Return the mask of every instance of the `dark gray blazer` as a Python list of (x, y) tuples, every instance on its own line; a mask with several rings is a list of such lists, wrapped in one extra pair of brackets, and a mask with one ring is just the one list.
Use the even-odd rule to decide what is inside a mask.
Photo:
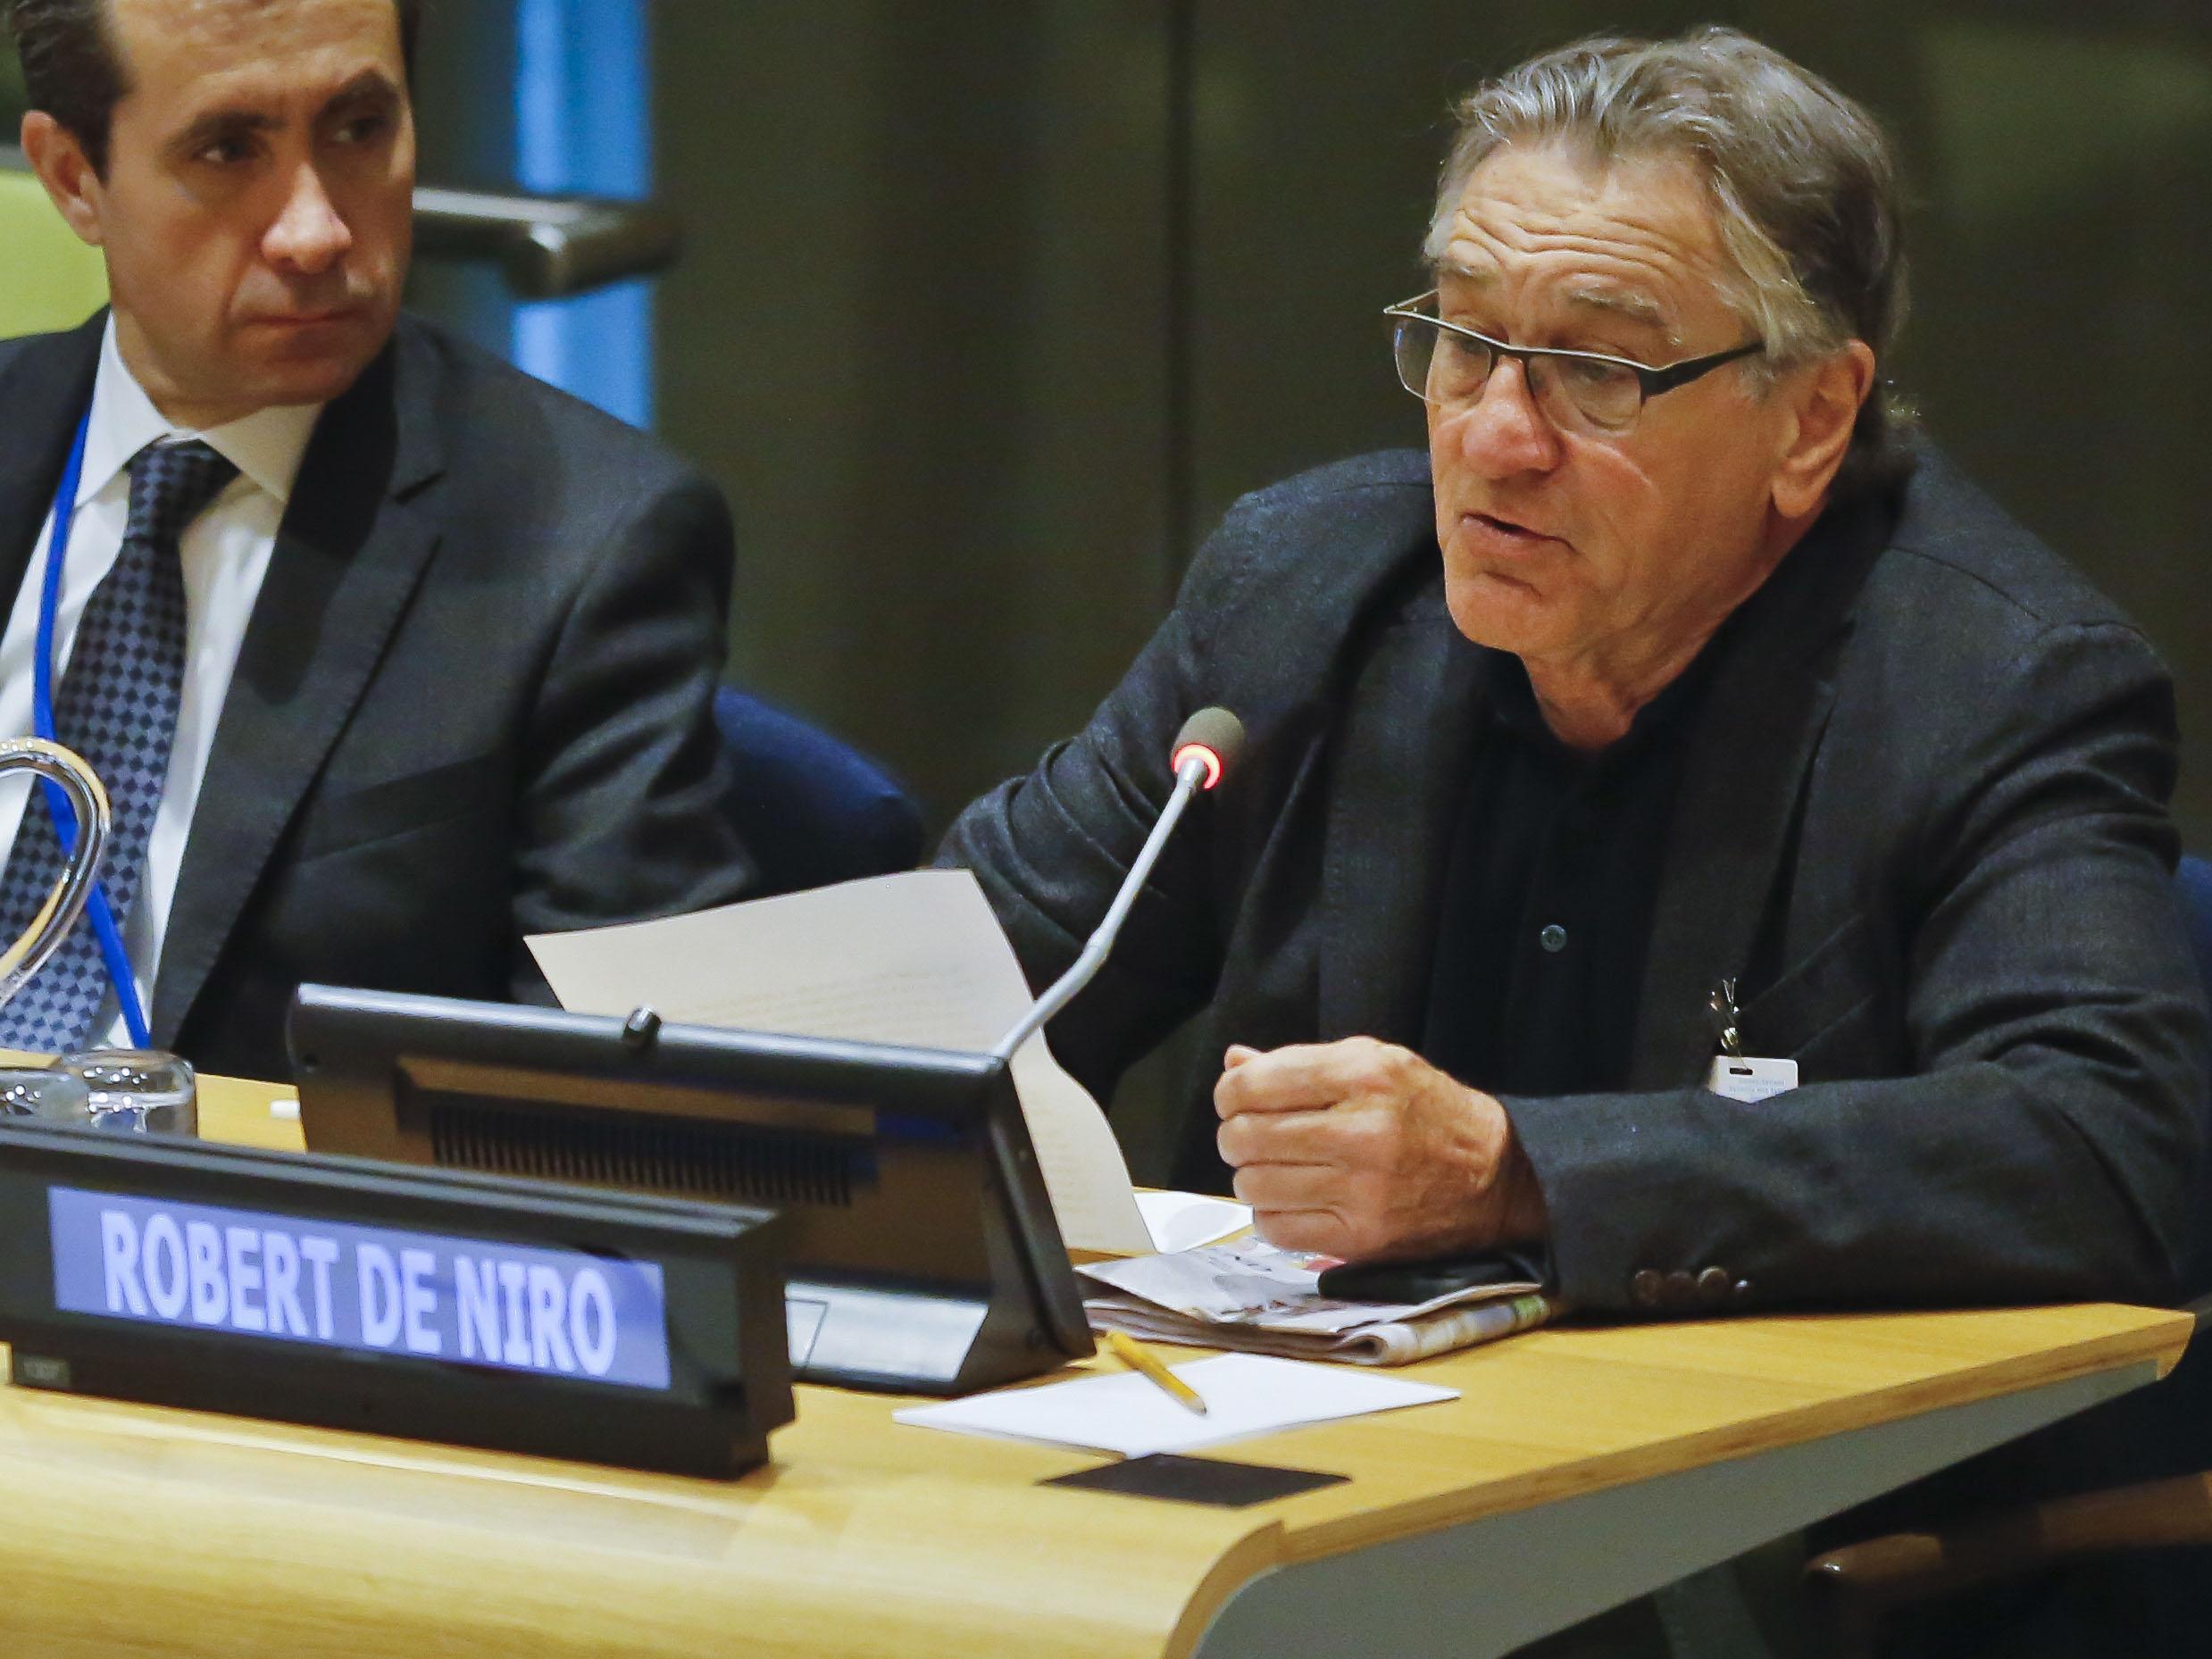
[[(154, 1039), (212, 1071), (261, 1077), (288, 1075), (281, 1019), (300, 980), (487, 998), (544, 995), (522, 936), (690, 908), (739, 896), (748, 868), (719, 808), (727, 777), (710, 710), (722, 658), (731, 563), (730, 523), (718, 491), (644, 436), (421, 322), (403, 318), (388, 348), (321, 417), (306, 452), (229, 690), (186, 851), (149, 1013)], [(22, 578), (96, 367), (102, 318), (79, 330), (0, 345), (0, 594), (14, 594)]]
[[(1898, 494), (1829, 512), (1724, 632), (1670, 825), (1629, 1084), (1623, 1093), (1507, 1102), (1548, 1200), (1559, 1288), (1592, 1309), (1690, 1305), (1697, 1274), (1731, 1306), (2164, 1296), (2171, 1287), (2205, 1071), (2206, 1013), (2170, 893), (2174, 718), (2170, 684), (2144, 638), (2078, 576), (1934, 457)], [(1238, 771), (1192, 808), (1098, 980), (1052, 1025), (1055, 1051), (1102, 1094), (1131, 1061), (1201, 1010), (1205, 1052), (1366, 1035), (1416, 1045), (1452, 819), (1480, 733), (1473, 654), (1446, 613), (1425, 456), (1393, 452), (1325, 468), (1241, 501), (1195, 561), (1176, 608), (1086, 729), (960, 818), (941, 856), (975, 870), (1036, 984), (1057, 975), (1100, 916), (1167, 791), (1166, 746), (1189, 710), (1218, 701), (1245, 716), (1252, 742)], [(1705, 1005), (1716, 980), (1738, 978), (1746, 1052), (1797, 1058), (1804, 1086), (1759, 1105), (1724, 1100), (1701, 1087), (1715, 1046)], [(1203, 1066), (1175, 1179), (1222, 1188)]]

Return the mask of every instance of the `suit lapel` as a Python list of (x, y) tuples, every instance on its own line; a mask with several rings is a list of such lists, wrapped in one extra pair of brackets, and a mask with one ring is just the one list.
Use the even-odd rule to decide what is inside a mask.
[(53, 499), (77, 423), (90, 404), (106, 313), (103, 312), (70, 333), (42, 337), (23, 345), (0, 372), (0, 411), (7, 412), (8, 442), (0, 445), (0, 595), (12, 596), (18, 591)]
[(1722, 653), (1685, 758), (1669, 832), (1639, 1009), (1631, 1085), (1645, 1088), (1678, 1087), (1700, 1077), (1716, 1047), (1707, 1001), (1716, 981), (1743, 972), (1769, 911), (1795, 819), (1832, 702), (1834, 667), (1857, 591), (1882, 542), (1883, 514), (1871, 505), (1807, 536), (1715, 641)]
[(390, 346), (352, 388), (326, 410), (309, 446), (245, 636), (221, 714), (182, 863), (154, 992), (151, 1030), (156, 1045), (172, 1044), (279, 843), (358, 701), (438, 543), (434, 521), (411, 497), (440, 471), (431, 365), (425, 353), (411, 352), (405, 323)]
[(1322, 1040), (1363, 1033), (1411, 1045), (1418, 1042), (1439, 885), (1460, 797), (1476, 709), (1478, 651), (1458, 633), (1445, 608), (1440, 582), (1425, 580), (1398, 614), (1386, 622), (1351, 688), (1327, 799), (1317, 1013)]

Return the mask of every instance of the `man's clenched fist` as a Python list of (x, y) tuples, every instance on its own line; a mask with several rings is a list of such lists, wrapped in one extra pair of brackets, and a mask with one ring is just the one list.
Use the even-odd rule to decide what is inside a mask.
[(1492, 1096), (1463, 1085), (1406, 1049), (1365, 1037), (1326, 1044), (1293, 1046), (1265, 1052), (1231, 1046), (1215, 1090), (1220, 1153), (1235, 1171), (1235, 1194), (1252, 1207), (1261, 1237), (1283, 1248), (1323, 1253), (1353, 1261), (1432, 1256), (1538, 1238), (1546, 1231), (1542, 1198), (1503, 1107)]

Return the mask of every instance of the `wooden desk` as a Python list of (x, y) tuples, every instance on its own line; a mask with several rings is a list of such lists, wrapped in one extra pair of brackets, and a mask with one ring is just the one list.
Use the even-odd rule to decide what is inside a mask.
[[(1492, 1654), (2165, 1372), (2191, 1329), (2184, 1315), (2111, 1306), (1924, 1314), (1806, 1317), (1544, 1331), (1411, 1368), (1465, 1392), (1458, 1403), (1309, 1429), (1223, 1449), (1222, 1455), (1351, 1473), (1350, 1483), (1233, 1512), (1037, 1487), (1038, 1480), (1093, 1464), (1089, 1455), (893, 1425), (893, 1399), (808, 1387), (767, 1468), (728, 1486), (7, 1389), (0, 1398), (0, 1652), (47, 1656), (284, 1655), (289, 1659), (708, 1655), (1059, 1655)], [(296, 1146), (297, 1126), (270, 1119), (267, 1087), (205, 1080), (201, 1117), (210, 1137)]]

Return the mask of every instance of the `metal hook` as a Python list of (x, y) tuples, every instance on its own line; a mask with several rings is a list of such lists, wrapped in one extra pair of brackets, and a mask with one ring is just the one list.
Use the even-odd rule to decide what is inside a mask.
[(1737, 980), (1732, 977), (1719, 980), (1708, 996), (1708, 1007), (1722, 1051), (1730, 1059), (1740, 1059), (1742, 1055), (1738, 1021), (1739, 1011), (1736, 1000)]

